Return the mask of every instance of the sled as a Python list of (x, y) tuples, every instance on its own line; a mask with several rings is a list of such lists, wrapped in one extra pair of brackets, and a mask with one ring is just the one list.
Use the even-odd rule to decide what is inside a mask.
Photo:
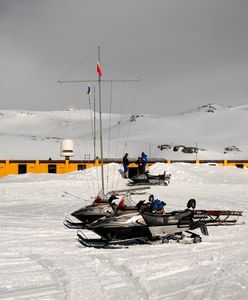
[(233, 218), (234, 216), (237, 217), (242, 216), (242, 211), (221, 210), (194, 210), (193, 215), (194, 220), (207, 225), (208, 226), (232, 225), (236, 225), (238, 221), (238, 218)]

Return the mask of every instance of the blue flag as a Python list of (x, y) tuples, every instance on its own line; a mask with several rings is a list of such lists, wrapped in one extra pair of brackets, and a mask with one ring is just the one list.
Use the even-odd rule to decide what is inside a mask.
[(87, 94), (90, 95), (91, 93), (91, 87), (89, 85), (87, 89)]

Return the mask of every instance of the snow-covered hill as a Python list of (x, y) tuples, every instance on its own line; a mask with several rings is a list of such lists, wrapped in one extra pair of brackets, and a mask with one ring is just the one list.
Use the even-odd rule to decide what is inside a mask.
[[(147, 152), (150, 157), (173, 159), (195, 159), (196, 155), (182, 152), (183, 147), (174, 152), (176, 146), (183, 146), (187, 148), (197, 147), (201, 150), (197, 153), (197, 159), (247, 159), (248, 147), (248, 133), (245, 129), (248, 123), (248, 106), (228, 107), (213, 104), (209, 104), (189, 111), (172, 116), (154, 115), (134, 115), (103, 114), (104, 146), (104, 157), (122, 157), (124, 152), (129, 152), (130, 157), (137, 157), (141, 151)], [(47, 159), (51, 156), (54, 160), (60, 158), (60, 144), (63, 139), (68, 138), (74, 140), (75, 146), (75, 158), (83, 159), (90, 154), (90, 158), (93, 158), (93, 112), (89, 110), (73, 110), (42, 112), (4, 110), (0, 112), (0, 134), (1, 140), (0, 159)], [(99, 149), (99, 143), (97, 139), (97, 146)], [(96, 114), (97, 120), (100, 115)]]

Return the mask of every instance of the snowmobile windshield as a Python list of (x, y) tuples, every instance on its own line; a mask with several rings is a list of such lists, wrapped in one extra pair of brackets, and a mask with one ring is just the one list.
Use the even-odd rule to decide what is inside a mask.
[(122, 200), (124, 200), (125, 205), (128, 206), (135, 206), (136, 204), (132, 199), (130, 193), (126, 193), (123, 197)]
[(95, 198), (93, 202), (93, 204), (102, 203), (108, 203), (108, 197), (104, 194), (102, 190), (100, 190), (100, 191)]
[(126, 193), (122, 198), (119, 203), (117, 209), (125, 210), (136, 209), (138, 208), (136, 208), (136, 204), (132, 199), (130, 193)]

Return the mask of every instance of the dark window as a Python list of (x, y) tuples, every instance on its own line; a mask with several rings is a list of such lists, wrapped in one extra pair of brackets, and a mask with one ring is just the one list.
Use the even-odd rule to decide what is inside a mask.
[(57, 168), (55, 164), (52, 164), (48, 165), (48, 173), (57, 173)]
[(236, 167), (240, 168), (244, 168), (244, 165), (242, 164), (236, 164)]
[(86, 165), (84, 164), (78, 164), (78, 170), (82, 170), (86, 169)]
[(18, 174), (23, 174), (27, 173), (27, 165), (25, 164), (19, 164), (18, 167)]

